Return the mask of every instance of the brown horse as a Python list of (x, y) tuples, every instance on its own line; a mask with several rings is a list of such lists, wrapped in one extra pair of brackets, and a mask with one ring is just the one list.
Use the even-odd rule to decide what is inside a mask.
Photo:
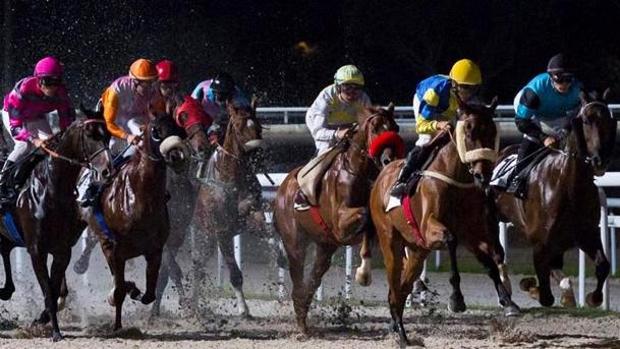
[(243, 291), (243, 279), (241, 271), (234, 258), (233, 241), (234, 236), (248, 229), (265, 232), (264, 214), (261, 205), (261, 188), (256, 178), (257, 160), (256, 156), (263, 146), (262, 127), (256, 115), (256, 100), (253, 100), (250, 106), (227, 103), (228, 123), (222, 144), (218, 146), (206, 165), (206, 177), (202, 178), (194, 213), (194, 221), (195, 227), (193, 251), (193, 300), (195, 309), (199, 308), (199, 298), (204, 296), (203, 288), (206, 277), (204, 264), (213, 250), (208, 241), (215, 238), (229, 270), (230, 280), (234, 290), (240, 315), (244, 317), (250, 316)]
[[(167, 175), (167, 183), (166, 187), (171, 194), (168, 206), (170, 213), (170, 234), (164, 247), (163, 256), (157, 287), (156, 300), (153, 304), (152, 313), (159, 316), (161, 300), (170, 278), (173, 280), (181, 302), (185, 301), (185, 293), (182, 281), (183, 273), (176, 260), (176, 255), (185, 241), (190, 223), (192, 219), (197, 190), (197, 184), (191, 180), (194, 168), (188, 166), (186, 170), (179, 173), (169, 168)], [(201, 163), (205, 161), (210, 145), (205, 130), (211, 125), (212, 120), (204, 111), (198, 102), (186, 96), (185, 101), (177, 105), (176, 100), (167, 102), (166, 111), (176, 121), (177, 125), (184, 129), (188, 137), (184, 140), (191, 152), (192, 160)], [(74, 264), (73, 270), (79, 274), (85, 273), (88, 267), (91, 254), (98, 241), (97, 236), (88, 230), (87, 235), (86, 245), (80, 257)], [(193, 107), (192, 103), (198, 103), (198, 108)]]
[[(83, 219), (88, 222), (90, 230), (95, 232), (100, 242), (102, 249), (114, 278), (114, 287), (107, 300), (116, 310), (114, 330), (121, 329), (122, 306), (127, 292), (134, 299), (148, 305), (156, 299), (155, 291), (162, 255), (162, 251), (169, 234), (169, 219), (166, 205), (167, 199), (165, 190), (167, 165), (175, 169), (181, 169), (187, 160), (185, 145), (178, 136), (182, 131), (166, 113), (152, 117), (145, 130), (143, 139), (136, 152), (129, 162), (118, 170), (110, 184), (103, 191), (98, 208), (86, 208), (82, 210)], [(143, 296), (132, 281), (125, 281), (125, 264), (127, 260), (142, 255), (146, 258), (146, 291)]]
[[(341, 246), (357, 244), (364, 240), (360, 253), (363, 258), (370, 259), (369, 239), (363, 237), (373, 228), (370, 224), (368, 210), (368, 200), (370, 189), (383, 164), (377, 160), (384, 151), (377, 151), (374, 156), (369, 155), (369, 149), (374, 140), (381, 134), (388, 131), (398, 131), (398, 127), (393, 117), (393, 105), (387, 109), (377, 108), (368, 109), (358, 116), (358, 123), (354, 125), (340, 145), (344, 150), (337, 156), (321, 179), (321, 192), (318, 199), (319, 205), (305, 211), (297, 211), (294, 207), (294, 198), (299, 189), (297, 174), (301, 168), (296, 168), (288, 174), (277, 191), (274, 210), (274, 221), (276, 229), (281, 237), (288, 257), (290, 274), (293, 284), (292, 298), (298, 327), (305, 334), (309, 333), (306, 322), (309, 306), (325, 272), (330, 268), (332, 254)], [(316, 257), (310, 278), (307, 282), (304, 277), (304, 267), (307, 248), (313, 241), (316, 245)], [(367, 285), (370, 281), (369, 275), (361, 275), (357, 278), (364, 280)]]
[[(57, 313), (67, 294), (65, 278), (65, 271), (71, 257), (71, 249), (79, 237), (84, 225), (79, 219), (76, 202), (75, 187), (81, 167), (88, 167), (95, 170), (104, 177), (110, 174), (111, 164), (107, 146), (110, 136), (101, 117), (85, 111), (88, 118), (76, 121), (64, 132), (53, 137), (44, 148), (50, 156), (36, 166), (26, 186), (19, 195), (15, 209), (12, 214), (17, 229), (24, 234), (17, 240), (5, 230), (1, 231), (0, 244), (6, 278), (5, 285), (0, 291), (0, 298), (7, 301), (15, 290), (13, 283), (9, 256), (13, 246), (26, 247), (31, 257), (32, 265), (45, 299), (45, 309), (34, 324), (44, 324), (52, 321), (52, 335), (54, 342), (63, 339), (58, 324)], [(54, 256), (50, 271), (48, 271), (47, 261), (48, 254)]]
[[(508, 293), (501, 281), (496, 263), (504, 258), (495, 252), (502, 249), (496, 238), (492, 236), (491, 223), (488, 219), (489, 207), (484, 189), (491, 177), (492, 163), (497, 153), (497, 130), (492, 118), (496, 104), (495, 100), (491, 107), (460, 104), (455, 135), (449, 135), (457, 139), (441, 148), (419, 181), (415, 195), (403, 198), (403, 205), (389, 201), (389, 193), (402, 165), (400, 161), (389, 164), (379, 175), (370, 195), (370, 210), (383, 254), (389, 286), (388, 298), (392, 320), (392, 330), (398, 334), (401, 347), (408, 344), (402, 320), (402, 315), (406, 299), (421, 272), (424, 261), (432, 249), (440, 248), (447, 243), (452, 251), (456, 251), (457, 239), (463, 239), (468, 247), (489, 270), (500, 298), (508, 306), (513, 306)], [(404, 207), (410, 207), (414, 220), (404, 213)], [(453, 273), (450, 280), (454, 284), (459, 282), (457, 273)], [(456, 264), (456, 256), (452, 255), (452, 262)]]
[[(602, 301), (602, 287), (611, 267), (603, 251), (598, 228), (600, 215), (598, 191), (593, 182), (593, 178), (604, 174), (613, 154), (616, 132), (616, 123), (607, 107), (606, 100), (609, 92), (607, 91), (602, 99), (582, 93), (582, 104), (578, 116), (572, 120), (572, 131), (568, 137), (563, 150), (554, 150), (531, 170), (528, 182), (527, 199), (522, 200), (504, 192), (496, 191), (496, 202), (501, 219), (512, 222), (534, 247), (533, 259), (538, 281), (538, 287), (534, 278), (523, 279), (520, 286), (544, 306), (551, 306), (554, 302), (549, 280), (550, 275), (559, 283), (562, 290), (561, 304), (574, 307), (575, 302), (570, 280), (562, 272), (564, 252), (571, 248), (577, 247), (584, 251), (595, 263), (597, 283), (596, 289), (586, 297), (589, 306), (599, 306)], [(511, 149), (506, 149), (503, 153), (508, 154)]]

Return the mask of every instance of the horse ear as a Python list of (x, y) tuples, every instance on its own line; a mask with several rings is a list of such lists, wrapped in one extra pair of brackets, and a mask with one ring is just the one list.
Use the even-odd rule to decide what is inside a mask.
[(388, 105), (386, 110), (391, 114), (393, 114), (394, 110), (395, 107), (393, 102), (390, 102)]
[(604, 91), (603, 96), (603, 101), (608, 102), (612, 98), (613, 94), (612, 90), (609, 87)]
[(489, 109), (490, 107), (491, 111), (495, 111), (496, 107), (497, 109), (498, 101), (498, 96), (495, 96), (492, 100), (490, 106), (489, 104)]
[(580, 97), (581, 103), (585, 105), (586, 104), (590, 102), (590, 98), (588, 94), (584, 91), (582, 90), (580, 93)]
[(251, 101), (250, 105), (252, 110), (255, 112), (258, 104), (258, 99), (259, 99), (256, 95), (252, 95)]

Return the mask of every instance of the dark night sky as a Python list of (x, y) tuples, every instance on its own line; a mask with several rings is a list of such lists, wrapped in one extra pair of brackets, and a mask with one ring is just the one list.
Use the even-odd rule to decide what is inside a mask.
[[(53, 53), (65, 62), (69, 87), (76, 99), (92, 104), (106, 85), (117, 77), (124, 74), (133, 59), (144, 56), (152, 59), (171, 58), (179, 64), (184, 79), (183, 86), (188, 92), (198, 82), (209, 77), (218, 69), (228, 70), (246, 89), (263, 97), (261, 105), (309, 105), (323, 87), (330, 83), (335, 70), (342, 64), (355, 63), (365, 72), (370, 96), (375, 102), (409, 104), (414, 87), (419, 80), (433, 73), (447, 73), (454, 60), (469, 56), (480, 63), (485, 81), (484, 96), (499, 95), (501, 103), (510, 103), (516, 91), (534, 75), (544, 70), (548, 58), (556, 52), (565, 51), (578, 58), (581, 77), (589, 88), (614, 87), (620, 100), (620, 44), (617, 21), (620, 16), (620, 1), (572, 1), (552, 0), (530, 1), (449, 1), (445, 0), (421, 1), (274, 1), (270, 0), (256, 1), (32, 1), (4, 0), (11, 3), (12, 34), (9, 66), (12, 82), (3, 81), (4, 91), (18, 79), (30, 73), (37, 58)], [(7, 44), (7, 31), (3, 31), (3, 45)]]

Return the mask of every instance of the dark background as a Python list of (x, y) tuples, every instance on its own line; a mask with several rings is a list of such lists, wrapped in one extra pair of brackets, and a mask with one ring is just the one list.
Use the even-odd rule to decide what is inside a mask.
[(620, 16), (620, 3), (616, 1), (573, 1), (551, 0), (529, 1), (436, 0), (422, 1), (275, 1), (271, 0), (251, 1), (33, 1), (5, 0), (1, 9), (3, 18), (2, 93), (6, 93), (17, 80), (31, 73), (36, 61), (47, 54), (56, 55), (66, 64), (66, 81), (75, 100), (93, 104), (107, 84), (126, 73), (131, 62), (140, 56), (156, 60), (167, 58), (177, 61), (182, 72), (184, 90), (189, 92), (199, 81), (209, 78), (219, 69), (228, 70), (248, 92), (259, 94), (262, 106), (288, 106), (309, 105), (324, 86), (331, 83), (334, 72), (341, 65), (351, 63), (358, 65), (365, 72), (368, 91), (374, 102), (383, 103), (409, 104), (416, 83), (428, 75), (448, 72), (454, 61), (466, 56), (480, 63), (485, 86), (482, 93), (487, 99), (497, 94), (503, 104), (511, 103), (516, 91), (536, 74), (544, 70), (549, 57), (561, 51), (571, 54), (579, 61), (579, 75), (589, 88), (613, 87), (620, 92), (620, 36), (617, 23)]

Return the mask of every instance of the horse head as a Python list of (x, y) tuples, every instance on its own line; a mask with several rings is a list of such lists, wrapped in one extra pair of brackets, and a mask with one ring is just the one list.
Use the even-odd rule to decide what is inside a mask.
[(371, 160), (376, 164), (379, 169), (396, 159), (404, 156), (405, 147), (404, 142), (398, 134), (399, 127), (394, 119), (394, 106), (391, 102), (387, 108), (375, 107), (368, 108), (358, 115), (358, 124), (351, 129), (358, 131), (352, 136), (352, 143), (357, 148), (362, 150), (361, 153), (366, 153)]
[(612, 156), (615, 144), (617, 121), (613, 117), (607, 105), (611, 90), (607, 89), (602, 97), (597, 93), (588, 94), (584, 92), (581, 93), (581, 107), (577, 117), (572, 121), (573, 130), (579, 146), (579, 151), (584, 158), (590, 163), (596, 176), (602, 176), (606, 171)]
[(461, 162), (469, 166), (469, 172), (473, 175), (476, 185), (481, 187), (488, 185), (492, 174), (493, 164), (497, 157), (499, 145), (499, 135), (496, 124), (493, 120), (494, 113), (497, 106), (497, 97), (495, 97), (489, 107), (483, 104), (468, 104), (459, 100), (458, 118), (455, 131), (456, 144), (459, 156)]
[(166, 110), (168, 114), (173, 116), (178, 126), (183, 128), (187, 135), (186, 142), (188, 142), (192, 153), (199, 159), (205, 159), (210, 148), (210, 144), (205, 130), (211, 125), (213, 120), (205, 111), (200, 102), (188, 96), (186, 96), (180, 104), (174, 103), (174, 106), (166, 106)]
[(58, 148), (57, 149), (64, 157), (72, 158), (88, 167), (95, 172), (98, 177), (102, 179), (108, 179), (112, 172), (112, 162), (110, 152), (108, 147), (111, 135), (107, 129), (102, 111), (94, 111), (86, 108), (80, 104), (80, 110), (85, 117), (76, 121), (64, 132)]
[(256, 172), (263, 166), (262, 161), (265, 143), (262, 137), (262, 127), (256, 115), (257, 98), (253, 97), (249, 105), (244, 101), (230, 100), (227, 104), (227, 111), (229, 118), (223, 146), (224, 150), (224, 154), (230, 155), (237, 160), (245, 164), (249, 165), (253, 168), (252, 172)]
[(150, 120), (145, 129), (141, 149), (150, 159), (155, 161), (162, 160), (176, 172), (179, 173), (183, 171), (188, 163), (189, 155), (189, 151), (182, 139), (186, 137), (185, 131), (177, 125), (171, 117), (166, 112), (154, 112), (150, 110)]

